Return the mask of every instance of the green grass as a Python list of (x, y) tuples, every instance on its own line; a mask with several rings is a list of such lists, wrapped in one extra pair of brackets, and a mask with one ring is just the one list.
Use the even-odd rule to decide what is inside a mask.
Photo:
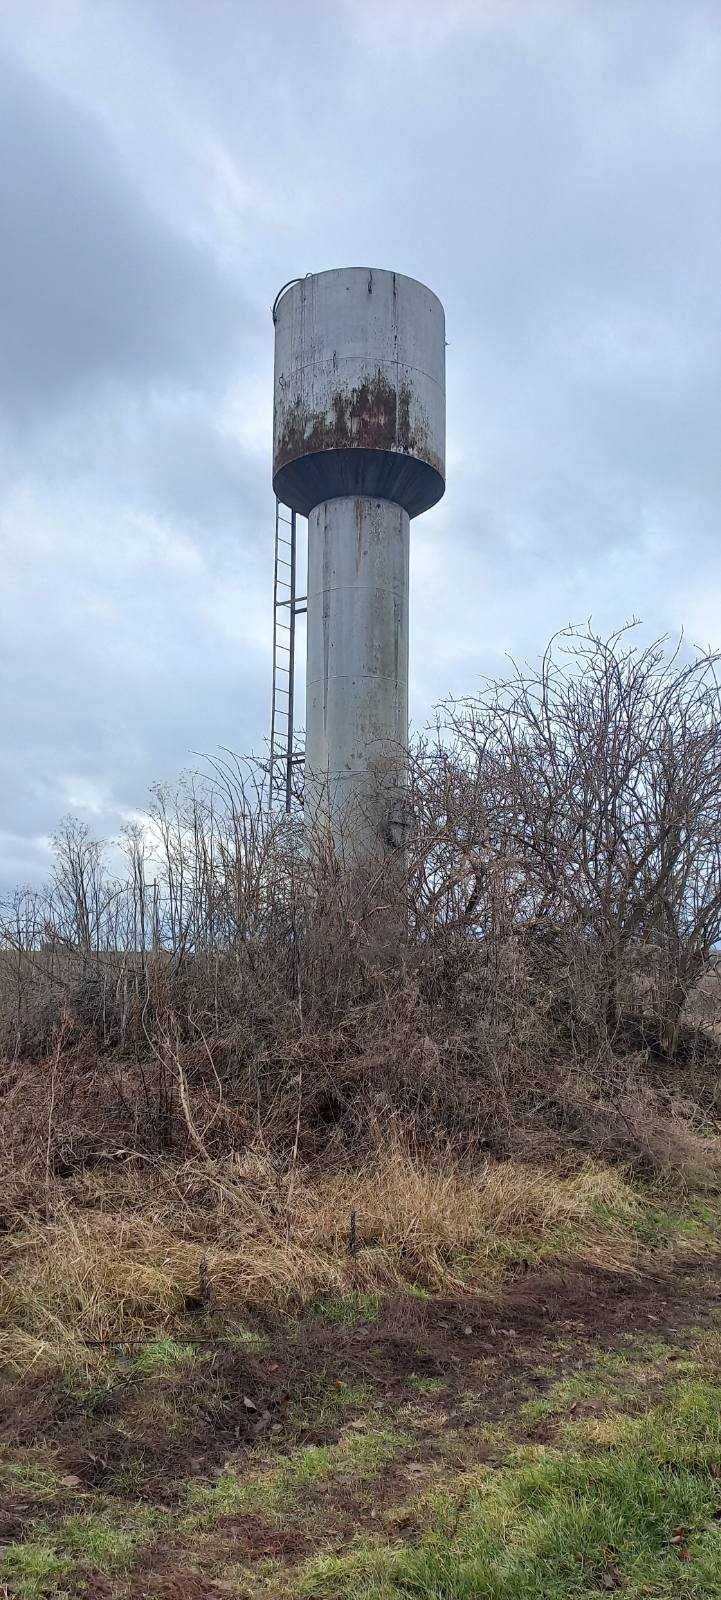
[(359, 1324), (376, 1322), (380, 1312), (381, 1296), (375, 1293), (349, 1292), (343, 1295), (318, 1297), (311, 1305), (310, 1310), (315, 1315), (334, 1325), (341, 1326), (355, 1326)]
[(27, 1496), (29, 1493), (34, 1501), (53, 1500), (58, 1492), (60, 1474), (44, 1465), (31, 1455), (21, 1455), (15, 1459), (3, 1454), (0, 1458), (0, 1489), (10, 1496)]
[[(0, 1595), (13, 1600), (82, 1600), (98, 1572), (109, 1578), (113, 1600), (126, 1600), (144, 1581), (135, 1564), (158, 1539), (157, 1559), (181, 1592), (186, 1572), (201, 1572), (209, 1590), (246, 1600), (301, 1600), (569, 1600), (593, 1600), (614, 1591), (630, 1600), (721, 1600), (721, 1329), (714, 1304), (704, 1304), (702, 1330), (687, 1326), (693, 1303), (686, 1297), (677, 1332), (618, 1335), (613, 1349), (588, 1347), (569, 1323), (562, 1338), (521, 1352), (517, 1371), (488, 1354), (429, 1377), (421, 1370), (388, 1387), (338, 1363), (329, 1339), (327, 1356), (279, 1408), (277, 1432), (265, 1431), (254, 1445), (230, 1433), (218, 1453), (197, 1459), (162, 1510), (152, 1506), (156, 1465), (142, 1455), (142, 1444), (192, 1433), (195, 1419), (227, 1422), (228, 1395), (218, 1382), (211, 1354), (162, 1335), (106, 1380), (59, 1393), (81, 1401), (81, 1426), (118, 1431), (132, 1449), (98, 1492), (67, 1471), (51, 1448), (0, 1452), (0, 1492), (22, 1533), (0, 1551)], [(379, 1308), (376, 1296), (352, 1293), (315, 1302), (315, 1315), (342, 1326), (375, 1321)], [(113, 1382), (122, 1389), (127, 1377), (128, 1406), (107, 1406)], [(261, 1530), (257, 1550), (242, 1539), (246, 1517)], [(290, 1447), (311, 1431), (328, 1442)], [(257, 1355), (252, 1333), (247, 1344), (242, 1328), (237, 1341)]]
[(522, 1404), (516, 1414), (516, 1421), (524, 1430), (543, 1420), (560, 1419), (573, 1410), (592, 1406), (601, 1402), (608, 1409), (624, 1403), (638, 1384), (639, 1376), (648, 1377), (649, 1370), (646, 1366), (641, 1373), (629, 1352), (599, 1352), (593, 1364), (550, 1384), (545, 1392)]
[(482, 1467), (456, 1477), (443, 1492), (426, 1497), (427, 1530), (418, 1546), (357, 1549), (342, 1558), (324, 1556), (305, 1568), (299, 1593), (333, 1596), (341, 1592), (350, 1600), (542, 1600), (568, 1600), (620, 1589), (630, 1600), (721, 1595), (721, 1387), (699, 1376), (672, 1385), (666, 1399), (646, 1417), (616, 1417), (602, 1447), (594, 1439), (595, 1420), (569, 1421), (559, 1448), (518, 1448), (500, 1471)]
[(413, 1374), (408, 1380), (409, 1386), (418, 1393), (433, 1398), (443, 1392), (447, 1385), (445, 1378), (430, 1376), (425, 1376)]
[(7, 1546), (0, 1560), (0, 1583), (5, 1583), (9, 1593), (23, 1600), (58, 1593), (70, 1581), (90, 1572), (121, 1573), (128, 1569), (140, 1548), (152, 1535), (155, 1523), (154, 1513), (144, 1506), (126, 1508), (119, 1514), (117, 1508), (109, 1502), (105, 1509), (66, 1517), (52, 1527), (43, 1522), (32, 1524), (32, 1536)]
[(262, 1355), (268, 1352), (270, 1345), (270, 1340), (267, 1334), (260, 1331), (243, 1327), (237, 1327), (225, 1338), (225, 1342), (230, 1348), (256, 1355)]
[(287, 1412), (287, 1425), (294, 1431), (301, 1433), (311, 1428), (336, 1427), (345, 1412), (356, 1410), (361, 1411), (366, 1415), (369, 1427), (375, 1426), (381, 1410), (379, 1397), (373, 1386), (364, 1381), (346, 1381), (332, 1377), (325, 1371), (321, 1371), (314, 1381), (305, 1386), (300, 1399), (289, 1404)]
[[(616, 1590), (635, 1600), (701, 1600), (721, 1594), (721, 1386), (717, 1381), (721, 1350), (718, 1329), (688, 1334), (694, 1342), (688, 1349), (651, 1334), (633, 1338), (615, 1350), (603, 1350), (497, 1424), (486, 1424), (463, 1437), (469, 1448), (457, 1468), (430, 1466), (424, 1490), (406, 1505), (387, 1506), (385, 1526), (393, 1541), (385, 1544), (383, 1514), (376, 1533), (358, 1531), (342, 1557), (327, 1550), (284, 1579), (284, 1592), (315, 1597), (344, 1595), (349, 1600), (585, 1600)], [(329, 1452), (313, 1450), (300, 1477), (310, 1482), (328, 1481), (334, 1470)], [(538, 1414), (555, 1420), (552, 1446), (518, 1442)], [(498, 1445), (499, 1465), (474, 1463), (474, 1440)], [(397, 1543), (407, 1512), (420, 1531), (417, 1542)], [(437, 1392), (437, 1381), (415, 1378), (411, 1386), (430, 1396)], [(272, 1506), (276, 1516), (289, 1508), (281, 1495)], [(552, 1367), (538, 1372), (552, 1381)]]
[(134, 1526), (118, 1525), (109, 1517), (91, 1514), (84, 1515), (80, 1514), (67, 1519), (60, 1527), (56, 1536), (58, 1547), (63, 1553), (72, 1554), (89, 1567), (102, 1569), (109, 1568), (115, 1570), (127, 1568), (136, 1550), (149, 1531), (153, 1519), (142, 1514), (134, 1520)]
[(348, 1382), (337, 1379), (324, 1395), (324, 1399), (331, 1410), (342, 1410), (353, 1408), (369, 1407), (373, 1405), (376, 1397), (371, 1385), (363, 1381)]
[(134, 1369), (139, 1375), (148, 1376), (176, 1371), (193, 1363), (197, 1357), (194, 1346), (179, 1343), (170, 1337), (161, 1337), (144, 1345), (135, 1358), (133, 1364)]
[(59, 1586), (70, 1570), (70, 1561), (59, 1556), (52, 1545), (39, 1542), (25, 1542), (8, 1545), (0, 1560), (0, 1581), (7, 1586), (6, 1591), (22, 1600), (36, 1600), (40, 1597), (57, 1594)]
[(101, 1415), (107, 1410), (115, 1384), (118, 1379), (119, 1369), (115, 1361), (107, 1362), (107, 1369), (102, 1376), (95, 1381), (89, 1382), (78, 1374), (71, 1374), (62, 1385), (69, 1400), (89, 1418)]
[(372, 1477), (411, 1442), (408, 1436), (381, 1428), (350, 1432), (336, 1445), (308, 1445), (277, 1461), (261, 1474), (243, 1476), (226, 1472), (213, 1486), (190, 1486), (189, 1506), (204, 1526), (212, 1526), (218, 1518), (228, 1514), (252, 1514), (274, 1520), (294, 1506), (303, 1490), (337, 1479), (365, 1480)]
[(645, 1194), (629, 1189), (614, 1202), (596, 1199), (593, 1206), (593, 1215), (603, 1228), (612, 1232), (619, 1229), (631, 1231), (641, 1245), (651, 1249), (666, 1249), (675, 1242), (702, 1241), (718, 1228), (718, 1206), (697, 1196), (688, 1196), (682, 1209), (670, 1199), (665, 1203), (649, 1193)]

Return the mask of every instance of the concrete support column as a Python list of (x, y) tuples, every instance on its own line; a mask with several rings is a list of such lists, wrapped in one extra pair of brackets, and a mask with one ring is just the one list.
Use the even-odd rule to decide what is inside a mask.
[(326, 816), (331, 822), (336, 847), (345, 857), (374, 858), (403, 844), (408, 708), (409, 515), (401, 506), (385, 499), (359, 496), (328, 499), (311, 510), (308, 521), (308, 659), (306, 702), (306, 815), (310, 823)]

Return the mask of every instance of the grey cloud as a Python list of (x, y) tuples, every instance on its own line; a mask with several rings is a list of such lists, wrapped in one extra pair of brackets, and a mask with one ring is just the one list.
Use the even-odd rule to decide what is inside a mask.
[(92, 824), (111, 834), (155, 778), (172, 777), (196, 749), (260, 747), (265, 733), (269, 684), (272, 499), (268, 450), (273, 337), (267, 308), (279, 284), (293, 273), (356, 261), (392, 266), (427, 280), (445, 300), (448, 332), (449, 468), (446, 500), (412, 527), (412, 706), (420, 720), (434, 699), (502, 666), (504, 649), (531, 655), (554, 628), (592, 613), (601, 627), (640, 613), (651, 632), (680, 624), (721, 644), (719, 388), (721, 383), (721, 192), (721, 14), (713, 0), (517, 0), (517, 4), (339, 3), (216, 5), (149, 0), (61, 8), (30, 0), (3, 27), (8, 51), (0, 181), (6, 239), (0, 298), (0, 513), (8, 587), (2, 617), (4, 718), (1, 773), (6, 878), (44, 863), (44, 840), (75, 793)]
[(207, 254), (170, 230), (128, 185), (100, 121), (51, 90), (9, 58), (3, 62), (3, 95), (0, 104), (0, 205), (3, 221), (2, 294), (0, 298), (0, 393), (7, 416), (25, 421), (36, 412), (45, 413), (76, 391), (105, 380), (145, 383), (170, 378), (207, 385), (236, 368), (248, 346), (248, 311), (238, 284)]

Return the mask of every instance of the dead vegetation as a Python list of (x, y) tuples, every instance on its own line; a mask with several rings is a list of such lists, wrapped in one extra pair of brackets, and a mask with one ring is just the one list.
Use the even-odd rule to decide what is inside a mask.
[[(565, 1176), (555, 1168), (512, 1163), (463, 1166), (452, 1155), (431, 1164), (388, 1142), (361, 1168), (314, 1175), (281, 1173), (262, 1160), (130, 1166), (124, 1171), (86, 1174), (56, 1189), (50, 1213), (10, 1233), (4, 1246), (5, 1276), (0, 1296), (0, 1351), (6, 1371), (32, 1372), (84, 1371), (102, 1356), (102, 1346), (168, 1332), (180, 1340), (242, 1324), (245, 1317), (287, 1316), (317, 1302), (374, 1310), (382, 1297), (409, 1293), (417, 1298), (481, 1296), (493, 1300), (506, 1276), (557, 1258), (620, 1272), (633, 1267), (649, 1242), (657, 1259), (679, 1245), (677, 1203), (669, 1195), (638, 1195), (621, 1174), (589, 1163)], [(692, 1248), (694, 1233), (681, 1230), (683, 1243)], [(697, 1238), (707, 1248), (707, 1231), (700, 1223)]]
[(114, 854), (71, 820), (57, 834), (52, 882), (42, 891), (19, 890), (4, 910), (0, 1023), (4, 1043), (2, 1148), (12, 1170), (32, 1169), (33, 1186), (127, 1152), (216, 1159), (264, 1144), (277, 1159), (340, 1161), (374, 1145), (390, 1119), (417, 1148), (433, 1147), (440, 1133), (465, 1151), (549, 1155), (572, 1147), (651, 1169), (707, 1167), (718, 1106), (718, 1063), (712, 966), (721, 927), (721, 725), (716, 659), (571, 632), (552, 642), (538, 670), (523, 669), (444, 709), (433, 738), (419, 742), (410, 765), (415, 827), (408, 854), (403, 937), (385, 943), (379, 934), (392, 914), (387, 874), (363, 885), (328, 853), (327, 840), (267, 811), (262, 770), (224, 755), (171, 791), (156, 791), (144, 824), (129, 827)]
[(20, 890), (5, 908), (0, 1017), (4, 1047), (0, 1103), (0, 1212), (5, 1238), (4, 1313), (8, 1360), (44, 1363), (61, 1345), (169, 1323), (197, 1291), (204, 1261), (218, 1309), (298, 1306), (319, 1294), (396, 1292), (402, 1285), (435, 1294), (492, 1282), (509, 1262), (574, 1242), (583, 1259), (602, 1245), (592, 1217), (602, 1215), (609, 1255), (628, 1265), (638, 1234), (629, 1212), (619, 1235), (609, 1223), (615, 1203), (605, 1192), (631, 1175), (680, 1191), (717, 1185), (719, 1088), (713, 959), (721, 928), (721, 720), (715, 659), (571, 631), (552, 642), (538, 670), (523, 669), (444, 709), (432, 738), (419, 742), (410, 764), (414, 827), (407, 860), (402, 937), (383, 937), (398, 925), (397, 876), (360, 880), (331, 855), (325, 838), (267, 810), (262, 770), (223, 755), (172, 792), (157, 790), (144, 823), (129, 827), (114, 854), (71, 820), (57, 836), (53, 879), (43, 891)]

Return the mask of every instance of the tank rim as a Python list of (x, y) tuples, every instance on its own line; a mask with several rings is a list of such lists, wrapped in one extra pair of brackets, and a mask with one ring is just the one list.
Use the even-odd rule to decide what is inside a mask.
[(273, 321), (276, 322), (278, 309), (281, 303), (293, 289), (309, 280), (345, 274), (373, 274), (401, 279), (422, 289), (439, 305), (445, 321), (445, 307), (440, 297), (428, 284), (412, 275), (390, 268), (367, 266), (348, 266), (344, 267), (329, 267), (316, 272), (312, 271), (288, 280), (280, 289), (274, 303), (274, 312)]

